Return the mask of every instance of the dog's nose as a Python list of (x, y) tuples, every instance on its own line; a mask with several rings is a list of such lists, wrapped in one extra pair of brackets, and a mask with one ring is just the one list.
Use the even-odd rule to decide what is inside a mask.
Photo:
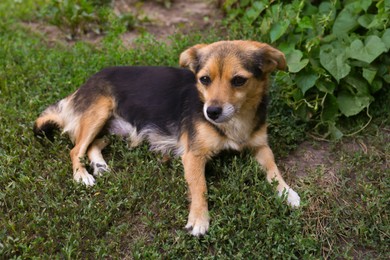
[(222, 108), (218, 106), (211, 106), (207, 108), (206, 113), (207, 111), (207, 115), (210, 119), (214, 120), (218, 119), (221, 114), (222, 114)]

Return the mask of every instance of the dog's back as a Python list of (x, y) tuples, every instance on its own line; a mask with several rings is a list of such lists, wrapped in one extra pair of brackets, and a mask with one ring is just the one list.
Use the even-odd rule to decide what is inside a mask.
[(118, 107), (116, 111), (117, 115), (134, 126), (141, 131), (146, 128), (154, 127), (165, 134), (172, 135), (176, 135), (180, 129), (169, 129), (180, 127), (181, 122), (187, 117), (192, 117), (194, 113), (199, 112), (201, 118), (202, 107), (196, 87), (194, 74), (190, 70), (165, 67), (132, 67), (130, 70), (126, 67), (119, 68), (107, 69), (106, 79), (115, 86), (113, 95), (117, 102)]
[[(85, 114), (99, 100), (103, 99), (112, 100), (114, 106), (110, 116), (102, 130), (122, 135), (129, 134), (130, 125), (137, 133), (155, 131), (168, 136), (178, 136), (181, 127), (185, 127), (181, 123), (186, 123), (187, 119), (202, 114), (202, 105), (195, 84), (194, 74), (190, 70), (167, 67), (136, 67), (124, 66), (122, 67), (110, 67), (102, 70), (91, 77), (87, 82), (71, 95), (48, 107), (35, 122), (34, 131), (36, 135), (46, 135), (49, 139), (53, 139), (53, 129), (58, 128), (69, 134), (70, 138), (74, 141), (81, 115)], [(120, 129), (124, 127), (128, 129)]]

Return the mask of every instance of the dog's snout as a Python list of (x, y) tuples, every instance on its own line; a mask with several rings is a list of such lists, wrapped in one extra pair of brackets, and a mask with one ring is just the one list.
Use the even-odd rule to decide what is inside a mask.
[(207, 115), (210, 119), (215, 120), (219, 118), (222, 113), (223, 110), (222, 107), (216, 106), (209, 106), (206, 111), (207, 113)]

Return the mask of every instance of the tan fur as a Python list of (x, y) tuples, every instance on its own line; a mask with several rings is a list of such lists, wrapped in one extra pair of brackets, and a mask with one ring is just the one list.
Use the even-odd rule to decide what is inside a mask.
[(192, 228), (195, 234), (204, 234), (207, 230), (209, 226), (209, 217), (206, 196), (207, 191), (206, 182), (204, 175), (205, 167), (207, 158), (203, 156), (199, 156), (195, 155), (192, 151), (188, 151), (183, 154), (182, 159), (185, 174), (185, 178), (189, 188), (190, 198), (191, 202), (190, 211), (188, 219), (187, 228)]
[[(101, 97), (95, 101), (95, 102), (82, 116), (79, 123), (79, 127), (74, 139), (75, 140), (75, 144), (74, 148), (70, 151), (70, 156), (72, 161), (73, 167), (73, 171), (74, 179), (77, 180), (81, 179), (83, 180), (87, 179), (93, 184), (93, 179), (82, 164), (80, 160), (86, 155), (88, 149), (95, 139), (108, 119), (111, 115), (114, 108), (114, 102), (111, 98)], [(95, 146), (92, 146), (91, 149), (99, 149), (100, 144), (95, 143)]]

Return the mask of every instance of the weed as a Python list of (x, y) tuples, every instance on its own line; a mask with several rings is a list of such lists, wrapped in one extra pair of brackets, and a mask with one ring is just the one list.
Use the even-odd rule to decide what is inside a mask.
[(86, 33), (90, 31), (100, 35), (106, 29), (103, 27), (107, 26), (108, 20), (109, 10), (105, 7), (108, 3), (108, 1), (97, 1), (75, 0), (55, 0), (46, 5), (42, 8), (41, 15), (51, 24), (55, 25), (68, 34), (70, 39), (74, 39), (77, 35)]

